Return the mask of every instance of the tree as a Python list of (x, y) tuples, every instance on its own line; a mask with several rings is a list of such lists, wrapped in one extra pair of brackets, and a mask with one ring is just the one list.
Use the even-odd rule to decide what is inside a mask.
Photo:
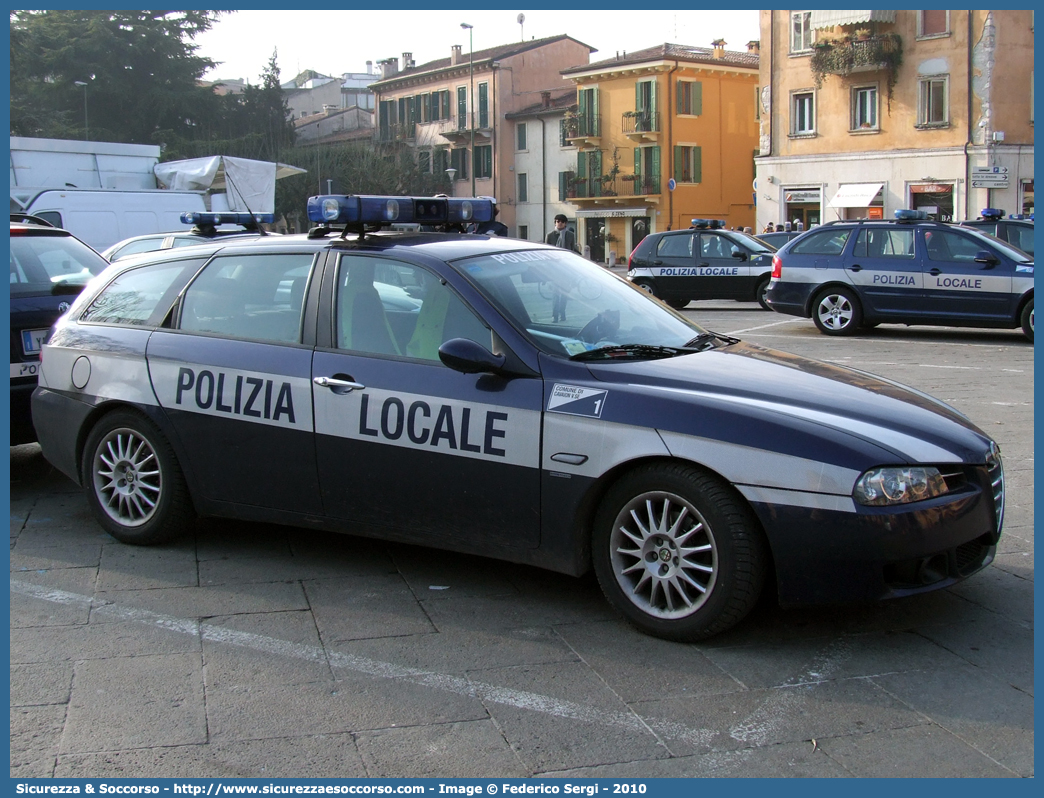
[[(214, 91), (199, 84), (202, 76), (215, 65), (210, 59), (198, 56), (192, 38), (211, 27), (221, 12), (211, 11), (60, 10), (18, 11), (10, 13), (11, 69), (11, 134), (59, 138), (83, 138), (85, 123), (93, 140), (139, 143), (163, 143), (168, 136), (191, 138), (204, 137), (219, 121), (220, 105)], [(74, 82), (86, 82), (86, 90)]]

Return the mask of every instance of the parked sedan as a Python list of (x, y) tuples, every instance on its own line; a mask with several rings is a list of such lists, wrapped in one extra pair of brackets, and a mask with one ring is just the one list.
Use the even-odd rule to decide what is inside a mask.
[[(493, 218), (489, 201), (457, 198), (317, 197), (309, 201), (309, 217), (320, 224), (306, 236), (219, 242), (115, 264), (77, 300), (43, 347), (41, 379), (33, 401), (45, 458), (83, 487), (97, 522), (118, 540), (139, 545), (167, 540), (185, 531), (197, 514), (327, 529), (489, 556), (577, 575), (593, 569), (608, 600), (632, 623), (650, 634), (688, 642), (721, 632), (744, 618), (768, 583), (784, 605), (893, 598), (952, 585), (992, 562), (1004, 520), (1003, 465), (996, 444), (959, 412), (923, 394), (863, 373), (755, 346), (706, 330), (609, 272), (562, 248), (502, 237), (453, 233), (380, 233), (389, 222), (456, 225)], [(569, 321), (553, 313), (564, 304)]]

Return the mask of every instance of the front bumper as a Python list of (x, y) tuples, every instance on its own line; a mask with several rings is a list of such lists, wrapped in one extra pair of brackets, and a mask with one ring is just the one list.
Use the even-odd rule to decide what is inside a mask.
[(993, 560), (1001, 531), (1003, 483), (998, 490), (985, 466), (967, 468), (967, 483), (955, 493), (910, 505), (874, 508), (859, 506), (852, 512), (757, 502), (751, 503), (767, 534), (775, 563), (780, 603), (785, 606), (877, 601), (945, 588), (982, 569)]

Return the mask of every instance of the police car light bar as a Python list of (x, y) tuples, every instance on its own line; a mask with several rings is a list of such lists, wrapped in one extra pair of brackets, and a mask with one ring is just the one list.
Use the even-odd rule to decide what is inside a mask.
[(998, 220), (1004, 217), (1005, 211), (1001, 209), (989, 208), (984, 208), (981, 212), (980, 218), (984, 220)]
[(241, 212), (185, 212), (180, 215), (181, 223), (188, 224), (210, 226), (215, 226), (223, 224), (254, 225), (258, 223), (271, 223), (275, 221), (274, 213), (260, 213), (256, 214)]
[(691, 227), (699, 229), (722, 229), (725, 225), (724, 220), (702, 219), (691, 219)]
[(493, 201), (488, 198), (420, 197), (403, 197), (372, 195), (319, 195), (308, 198), (307, 213), (309, 220), (327, 225), (340, 223), (349, 226), (385, 226), (408, 223), (439, 225), (491, 221), (493, 217)]
[(929, 216), (927, 212), (923, 210), (897, 209), (894, 213), (895, 219), (899, 221), (921, 221), (928, 220)]

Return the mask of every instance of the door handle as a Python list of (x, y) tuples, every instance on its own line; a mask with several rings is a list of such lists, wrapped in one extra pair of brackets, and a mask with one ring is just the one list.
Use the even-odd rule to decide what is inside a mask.
[(341, 394), (349, 393), (354, 390), (364, 390), (366, 386), (348, 379), (341, 379), (329, 377), (315, 377), (312, 382), (318, 386), (329, 388), (336, 393)]
[(862, 269), (861, 265), (857, 264), (853, 264), (853, 265), (849, 267), (851, 271), (856, 272), (858, 272), (862, 270)]
[(942, 274), (942, 270), (938, 268), (933, 268), (929, 270), (929, 274), (933, 276), (937, 276), (941, 274)]
[(701, 267), (709, 267), (709, 262), (700, 262), (698, 265)]
[(654, 260), (652, 264), (658, 266), (663, 264), (663, 261), (661, 260)]

